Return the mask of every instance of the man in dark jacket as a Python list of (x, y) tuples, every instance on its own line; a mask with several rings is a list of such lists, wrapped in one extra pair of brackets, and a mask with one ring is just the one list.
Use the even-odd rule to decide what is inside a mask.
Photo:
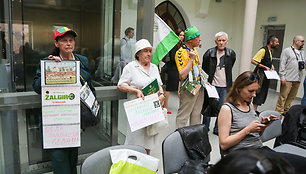
[[(218, 32), (215, 36), (215, 42), (217, 46), (207, 50), (203, 57), (203, 62), (202, 67), (205, 72), (209, 75), (208, 82), (214, 86), (215, 86), (220, 98), (219, 99), (219, 104), (218, 109), (223, 105), (228, 89), (232, 86), (232, 69), (234, 65), (236, 58), (236, 54), (232, 49), (226, 48), (228, 41), (228, 37), (227, 33), (223, 32)], [(210, 121), (210, 117), (204, 114), (203, 123), (209, 128)], [(214, 134), (218, 135), (218, 124), (216, 119), (215, 126), (213, 132)], [(204, 104), (203, 106), (206, 105), (205, 102), (207, 102), (210, 100), (205, 100)], [(204, 111), (205, 107), (201, 110)]]

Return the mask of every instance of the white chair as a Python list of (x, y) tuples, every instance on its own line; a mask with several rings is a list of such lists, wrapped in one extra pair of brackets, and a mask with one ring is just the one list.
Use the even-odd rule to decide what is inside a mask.
[(84, 174), (108, 174), (112, 164), (110, 155), (109, 150), (118, 149), (129, 149), (133, 150), (146, 154), (146, 150), (142, 147), (141, 146), (127, 145), (118, 145), (116, 146), (112, 146), (101, 150), (91, 155), (87, 158), (86, 158), (81, 167), (81, 173)]

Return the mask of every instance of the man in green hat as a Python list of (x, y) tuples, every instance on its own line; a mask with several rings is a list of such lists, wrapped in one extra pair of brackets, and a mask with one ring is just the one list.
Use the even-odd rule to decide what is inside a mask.
[[(188, 28), (184, 31), (185, 35), (185, 45), (176, 52), (175, 59), (178, 71), (179, 71), (180, 83), (181, 84), (180, 89), (180, 102), (178, 112), (176, 119), (176, 128), (185, 127), (190, 118), (189, 125), (201, 124), (201, 112), (202, 106), (204, 99), (204, 91), (203, 86), (199, 85), (201, 80), (200, 73), (200, 62), (198, 53), (195, 47), (199, 47), (201, 39), (200, 36), (200, 31), (194, 26)], [(186, 84), (188, 84), (196, 88), (193, 90), (198, 92), (191, 93), (190, 90), (185, 88)]]

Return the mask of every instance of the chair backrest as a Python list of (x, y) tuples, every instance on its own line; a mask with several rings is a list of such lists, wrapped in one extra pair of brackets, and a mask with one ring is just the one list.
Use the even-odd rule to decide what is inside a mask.
[(189, 158), (186, 151), (181, 137), (178, 131), (175, 131), (165, 138), (165, 139), (162, 144), (163, 167), (164, 173), (165, 174), (173, 173), (177, 173), (179, 170), (183, 165), (185, 161), (189, 159)]
[(137, 151), (146, 154), (146, 150), (142, 147), (141, 146), (129, 145), (118, 145), (116, 146), (112, 146), (101, 150), (91, 155), (87, 158), (86, 158), (81, 167), (81, 173), (84, 174), (108, 174), (112, 164), (110, 155), (109, 150), (118, 149), (129, 149)]
[[(162, 144), (163, 167), (164, 173), (164, 174), (177, 173), (181, 168), (184, 165), (185, 161), (189, 159), (188, 155), (185, 149), (180, 133), (177, 131), (175, 131), (165, 138), (165, 139)], [(209, 162), (210, 158), (209, 154), (205, 159), (204, 162)]]
[(259, 116), (262, 116), (267, 117), (271, 115), (271, 114), (276, 116), (280, 119), (273, 122), (266, 128), (264, 132), (260, 138), (261, 138), (262, 142), (265, 142), (272, 139), (277, 137), (281, 135), (282, 133), (281, 120), (280, 113), (279, 113), (276, 111), (270, 110), (265, 111), (261, 112)]

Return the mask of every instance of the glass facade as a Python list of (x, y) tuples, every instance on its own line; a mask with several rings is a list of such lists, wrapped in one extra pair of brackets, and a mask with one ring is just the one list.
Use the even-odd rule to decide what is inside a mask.
[[(82, 132), (81, 145), (79, 152), (79, 164), (92, 153), (111, 145), (123, 143), (126, 126), (126, 120), (120, 99), (126, 96), (118, 95), (115, 86), (117, 82), (112, 79), (120, 62), (120, 40), (125, 36), (124, 32), (127, 27), (134, 27), (136, 35), (137, 21), (138, 1), (132, 0), (89, 0), (85, 1), (79, 0), (23, 0), (19, 1), (3, 0), (0, 3), (0, 47), (1, 51), (0, 58), (0, 72), (2, 78), (0, 82), (0, 173), (42, 173), (52, 171), (48, 151), (42, 148), (40, 96), (33, 93), (32, 82), (40, 60), (48, 56), (54, 46), (54, 30), (60, 26), (66, 26), (73, 29), (77, 32), (75, 53), (86, 56), (89, 61), (93, 83), (97, 91), (97, 96), (101, 105), (100, 112), (101, 121), (97, 126), (89, 128)], [(133, 44), (137, 40), (133, 37)], [(15, 103), (11, 105), (7, 103)]]

